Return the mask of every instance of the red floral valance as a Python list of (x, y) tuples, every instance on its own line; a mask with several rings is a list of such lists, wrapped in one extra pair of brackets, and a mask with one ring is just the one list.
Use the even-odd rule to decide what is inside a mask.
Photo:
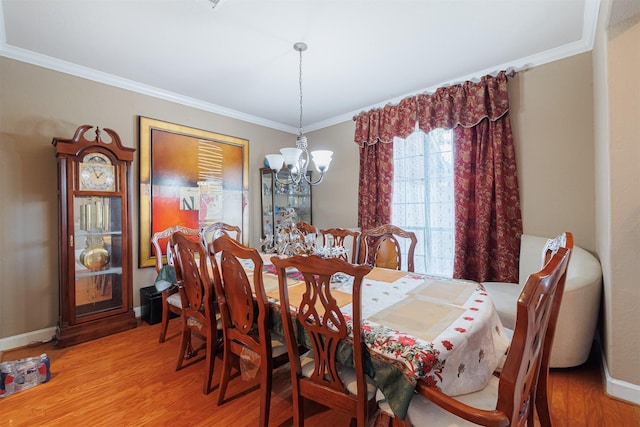
[(381, 109), (374, 109), (367, 112), (362, 112), (355, 117), (356, 127), (354, 141), (361, 146), (374, 144), (378, 142), (391, 143), (396, 136), (403, 138), (407, 137), (415, 130), (416, 118), (416, 102), (415, 97), (402, 99), (397, 105), (387, 105)]
[(502, 71), (496, 77), (486, 76), (482, 77), (480, 82), (475, 83), (468, 81), (458, 85), (438, 89), (432, 94), (422, 94), (417, 96), (417, 115), (420, 129), (426, 133), (437, 128), (452, 129), (458, 126), (469, 128), (476, 125), (485, 118), (494, 121), (506, 114), (509, 106), (508, 102), (507, 81), (506, 73)]
[(354, 142), (361, 146), (374, 144), (378, 142), (391, 143), (394, 137), (406, 138), (414, 131), (417, 122), (421, 130), (428, 132), (436, 128), (451, 129), (458, 126), (468, 128), (476, 125), (486, 117), (493, 122), (508, 112), (507, 72), (502, 71), (495, 77), (485, 76), (478, 82), (467, 81), (461, 84), (437, 89), (434, 94), (422, 94), (402, 99), (397, 105), (387, 105), (383, 108), (360, 113), (353, 119), (356, 123)]

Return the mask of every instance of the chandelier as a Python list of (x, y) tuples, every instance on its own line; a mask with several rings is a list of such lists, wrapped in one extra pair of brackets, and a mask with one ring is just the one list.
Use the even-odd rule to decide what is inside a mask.
[[(281, 154), (270, 154), (266, 156), (269, 167), (274, 171), (276, 181), (282, 184), (292, 184), (299, 185), (305, 181), (311, 185), (319, 184), (323, 179), (332, 159), (333, 152), (328, 150), (317, 150), (311, 152), (311, 159), (320, 175), (315, 181), (308, 174), (310, 159), (309, 153), (307, 149), (307, 138), (303, 133), (303, 100), (302, 77), (302, 52), (307, 49), (307, 45), (302, 42), (298, 42), (293, 45), (295, 50), (299, 52), (299, 86), (300, 108), (299, 126), (298, 133), (296, 140), (296, 148), (291, 147), (279, 149)], [(280, 171), (286, 171), (286, 177), (283, 181), (277, 177)]]

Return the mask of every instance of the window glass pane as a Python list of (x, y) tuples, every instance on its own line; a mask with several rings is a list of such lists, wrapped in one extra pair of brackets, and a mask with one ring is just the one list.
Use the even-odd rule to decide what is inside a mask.
[[(406, 139), (394, 138), (394, 192), (392, 206), (392, 223), (416, 234), (418, 241), (414, 257), (415, 271), (420, 272), (451, 277), (453, 271), (454, 237), (455, 220), (454, 215), (452, 131), (437, 129), (427, 134), (417, 130)], [(406, 258), (406, 244), (402, 243), (404, 249), (403, 258)]]
[(399, 205), (393, 207), (397, 211), (395, 212), (394, 213), (394, 218), (398, 217), (398, 221), (400, 221), (406, 224), (406, 205), (404, 204), (398, 204)]
[(407, 180), (406, 171), (405, 159), (399, 158), (401, 159), (394, 159), (394, 181), (397, 182), (401, 182)]
[(405, 203), (419, 203), (424, 204), (425, 200), (425, 182), (422, 180), (418, 180), (414, 181), (410, 181), (405, 184), (406, 190), (405, 198), (406, 198)]
[(406, 182), (402, 181), (395, 180), (393, 190), (393, 197), (395, 201), (396, 199), (398, 204), (402, 204), (405, 203), (406, 197)]

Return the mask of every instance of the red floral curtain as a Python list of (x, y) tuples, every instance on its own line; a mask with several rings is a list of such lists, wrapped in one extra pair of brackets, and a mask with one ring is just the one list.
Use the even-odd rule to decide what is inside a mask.
[(393, 143), (381, 143), (362, 146), (360, 150), (360, 167), (358, 201), (358, 225), (363, 231), (391, 222), (391, 208), (393, 191)]
[(398, 136), (405, 138), (414, 131), (416, 122), (416, 105), (415, 98), (405, 98), (398, 105), (392, 106), (388, 105), (381, 109), (375, 109), (365, 113), (361, 113), (355, 117), (356, 127), (354, 140), (360, 147), (360, 161), (358, 207), (358, 225), (363, 231), (372, 228), (391, 222), (391, 210), (393, 183), (393, 137)]
[(522, 226), (514, 147), (508, 110), (507, 75), (502, 71), (497, 77), (484, 76), (479, 83), (467, 82), (463, 84), (439, 89), (433, 95), (417, 95), (417, 111), (419, 126), (425, 133), (436, 128), (449, 128), (454, 130), (454, 181), (455, 203), (455, 244), (454, 277), (483, 281), (518, 282), (519, 251)]
[(483, 281), (518, 282), (519, 250), (522, 225), (514, 147), (508, 110), (507, 75), (502, 71), (496, 77), (484, 76), (479, 83), (470, 82), (438, 89), (434, 94), (405, 98), (397, 105), (362, 113), (355, 117), (356, 127), (354, 140), (360, 147), (360, 162), (358, 224), (362, 229), (368, 229), (391, 221), (391, 207), (393, 183), (393, 140), (395, 136), (405, 138), (412, 133), (417, 122), (421, 130), (428, 132), (436, 128), (454, 129), (454, 154), (455, 220), (456, 224), (455, 239), (454, 277)]

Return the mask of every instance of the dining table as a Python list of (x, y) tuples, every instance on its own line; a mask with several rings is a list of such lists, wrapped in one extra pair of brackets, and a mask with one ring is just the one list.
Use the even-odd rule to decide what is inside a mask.
[[(363, 279), (361, 290), (363, 336), (369, 352), (369, 375), (381, 391), (396, 416), (404, 419), (418, 380), (425, 382), (452, 396), (478, 391), (486, 386), (496, 369), (504, 361), (510, 342), (493, 303), (479, 282), (374, 267)], [(279, 282), (270, 254), (264, 254), (262, 276), (266, 294), (272, 304), (272, 327), (278, 332), (282, 331), (279, 316)], [(345, 317), (349, 328), (352, 311), (351, 296), (353, 281), (349, 276), (339, 273), (333, 276), (331, 282), (332, 293)], [(287, 284), (290, 301), (296, 301), (306, 285), (298, 270), (287, 271)], [(340, 362), (353, 366), (351, 342), (345, 342), (339, 358)]]

